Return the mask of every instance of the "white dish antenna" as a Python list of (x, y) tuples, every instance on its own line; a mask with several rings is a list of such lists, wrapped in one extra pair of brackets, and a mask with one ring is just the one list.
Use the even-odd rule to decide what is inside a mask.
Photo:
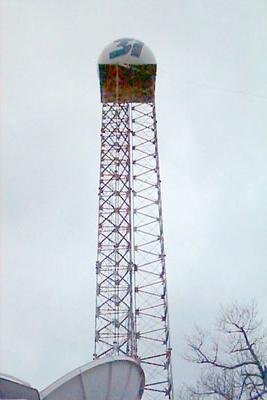
[(145, 380), (143, 371), (138, 361), (128, 357), (116, 356), (118, 357), (111, 357), (95, 360), (67, 374), (40, 392), (41, 400), (140, 400), (143, 393)]

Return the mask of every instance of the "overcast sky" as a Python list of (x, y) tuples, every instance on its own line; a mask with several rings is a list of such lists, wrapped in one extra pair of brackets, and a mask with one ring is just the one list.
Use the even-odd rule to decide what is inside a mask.
[(174, 378), (175, 387), (195, 376), (194, 368), (181, 359), (185, 344), (184, 336), (190, 333), (195, 322), (208, 328), (215, 319), (220, 306), (235, 300), (242, 302), (254, 298), (266, 323), (267, 196), (267, 0), (46, 0), (1, 0), (1, 171), (1, 305), (0, 370), (30, 382), (34, 386), (41, 389), (65, 373), (92, 359), (94, 334), (96, 236), (97, 232), (97, 203), (101, 110), (97, 72), (97, 58), (106, 44), (120, 37), (134, 37), (147, 43), (156, 56), (158, 64), (157, 91), (157, 111), (169, 296)]

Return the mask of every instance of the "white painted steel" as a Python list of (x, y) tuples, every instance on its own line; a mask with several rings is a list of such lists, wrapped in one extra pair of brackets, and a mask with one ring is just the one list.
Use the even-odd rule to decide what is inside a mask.
[(40, 396), (42, 400), (137, 400), (141, 399), (144, 388), (144, 373), (138, 361), (128, 357), (116, 356), (118, 357), (112, 357), (97, 359), (85, 365), (70, 372), (40, 392)]
[[(152, 52), (147, 45), (135, 39), (124, 38), (115, 41), (106, 46), (99, 57), (98, 64), (112, 64), (121, 65), (128, 64), (132, 65), (139, 64), (156, 64), (156, 59)], [(133, 51), (134, 47), (136, 44), (140, 46), (140, 55), (139, 55)], [(110, 55), (115, 52), (118, 52), (118, 55), (113, 58)]]
[(1, 378), (12, 381), (13, 382), (24, 385), (25, 386), (31, 387), (31, 385), (29, 383), (22, 380), (16, 377), (6, 374), (0, 372), (0, 378)]

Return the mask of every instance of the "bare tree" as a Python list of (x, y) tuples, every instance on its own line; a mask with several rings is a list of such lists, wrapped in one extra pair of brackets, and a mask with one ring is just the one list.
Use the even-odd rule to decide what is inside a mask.
[(216, 337), (211, 337), (198, 328), (192, 336), (188, 338), (188, 345), (189, 349), (186, 359), (201, 366), (201, 371), (199, 379), (195, 385), (186, 388), (186, 396), (181, 396), (193, 400), (202, 400), (208, 398), (214, 400), (248, 400), (267, 399), (267, 369), (265, 365), (267, 353), (265, 346), (266, 342), (261, 323), (257, 318), (257, 313), (255, 303), (248, 306), (241, 306), (236, 304), (227, 309), (222, 311), (221, 315), (217, 323), (217, 333)]

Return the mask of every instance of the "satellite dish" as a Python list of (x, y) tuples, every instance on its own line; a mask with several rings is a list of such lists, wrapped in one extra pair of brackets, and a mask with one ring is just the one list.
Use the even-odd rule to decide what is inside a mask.
[(41, 400), (122, 400), (140, 400), (143, 393), (145, 380), (143, 371), (138, 361), (129, 357), (119, 356), (114, 357), (109, 357), (95, 360), (67, 374), (40, 392)]

